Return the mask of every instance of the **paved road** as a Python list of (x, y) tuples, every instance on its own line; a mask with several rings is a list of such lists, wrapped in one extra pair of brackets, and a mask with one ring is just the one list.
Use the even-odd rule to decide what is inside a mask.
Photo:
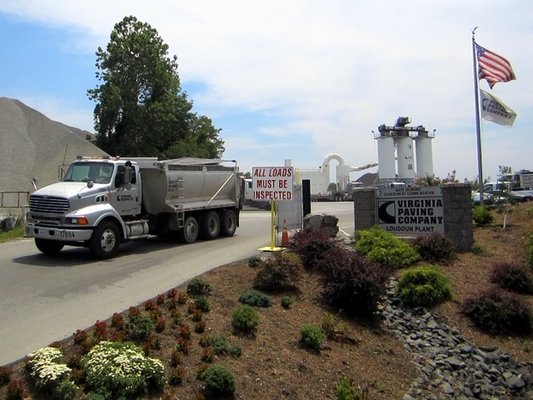
[[(137, 241), (122, 246), (118, 257), (110, 260), (98, 261), (93, 260), (86, 249), (66, 247), (59, 257), (48, 257), (39, 253), (30, 238), (0, 244), (0, 365), (10, 363), (43, 346), (71, 335), (76, 329), (88, 327), (98, 320), (107, 319), (114, 312), (119, 312), (175, 287), (204, 272), (222, 265), (258, 254), (258, 248), (269, 244), (269, 229), (270, 213), (263, 211), (246, 211), (241, 214), (241, 225), (234, 237), (183, 245), (174, 245), (153, 240)], [(340, 230), (350, 235), (353, 230), (353, 205), (349, 203), (312, 203), (312, 214), (333, 214), (338, 216)]]

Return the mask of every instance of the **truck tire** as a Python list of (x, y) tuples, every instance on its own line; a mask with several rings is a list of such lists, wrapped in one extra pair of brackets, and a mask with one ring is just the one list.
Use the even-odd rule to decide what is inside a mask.
[(199, 230), (198, 223), (195, 217), (190, 216), (185, 219), (183, 228), (180, 232), (180, 238), (183, 242), (187, 243), (191, 243), (195, 242), (198, 236)]
[(47, 255), (58, 255), (64, 246), (64, 244), (60, 242), (51, 240), (36, 238), (35, 239), (35, 243), (38, 250)]
[(203, 214), (200, 219), (200, 231), (203, 239), (210, 240), (214, 239), (219, 236), (221, 227), (220, 218), (217, 212), (213, 211), (210, 211)]
[(221, 218), (221, 235), (224, 236), (229, 237), (233, 236), (236, 230), (237, 226), (237, 216), (234, 210), (223, 210)]
[(97, 226), (89, 242), (89, 249), (93, 256), (99, 259), (106, 259), (114, 257), (118, 251), (120, 240), (119, 230), (116, 223), (109, 221), (104, 221)]

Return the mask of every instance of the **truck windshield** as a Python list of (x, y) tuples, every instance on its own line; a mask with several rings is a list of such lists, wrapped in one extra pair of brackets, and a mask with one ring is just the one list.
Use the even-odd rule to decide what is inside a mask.
[(105, 184), (110, 182), (113, 171), (113, 165), (108, 163), (86, 162), (76, 162), (71, 164), (64, 177), (63, 181), (68, 182), (84, 182), (93, 181), (94, 183)]

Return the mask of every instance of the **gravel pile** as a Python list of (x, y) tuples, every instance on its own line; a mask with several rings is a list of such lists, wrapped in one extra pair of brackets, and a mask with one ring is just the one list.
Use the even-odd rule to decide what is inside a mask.
[(386, 297), (382, 305), (381, 314), (386, 327), (390, 329), (407, 350), (413, 354), (415, 363), (422, 375), (415, 381), (403, 400), (423, 399), (430, 400), (453, 399), (461, 400), (480, 399), (515, 399), (522, 400), (533, 399), (533, 363), (519, 363), (507, 354), (501, 353), (497, 347), (476, 347), (463, 338), (458, 330), (440, 322), (436, 317), (422, 308), (407, 309), (402, 306), (400, 299), (395, 296), (397, 282), (393, 279), (388, 288)]
[(38, 187), (42, 187), (57, 181), (59, 165), (68, 164), (78, 155), (97, 156), (106, 154), (84, 138), (89, 132), (74, 128), (49, 119), (44, 115), (15, 99), (0, 97), (0, 172), (0, 192), (13, 191), (33, 191), (32, 179), (36, 178)]

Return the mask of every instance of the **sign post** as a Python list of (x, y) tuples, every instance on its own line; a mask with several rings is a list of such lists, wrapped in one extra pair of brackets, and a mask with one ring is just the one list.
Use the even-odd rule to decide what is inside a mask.
[(269, 200), (271, 204), (271, 234), (270, 247), (265, 247), (258, 249), (261, 251), (281, 251), (282, 247), (276, 247), (276, 228), (275, 224), (276, 218), (276, 201), (289, 201), (293, 200), (293, 175), (294, 177), (293, 167), (252, 167), (252, 182), (253, 200)]

